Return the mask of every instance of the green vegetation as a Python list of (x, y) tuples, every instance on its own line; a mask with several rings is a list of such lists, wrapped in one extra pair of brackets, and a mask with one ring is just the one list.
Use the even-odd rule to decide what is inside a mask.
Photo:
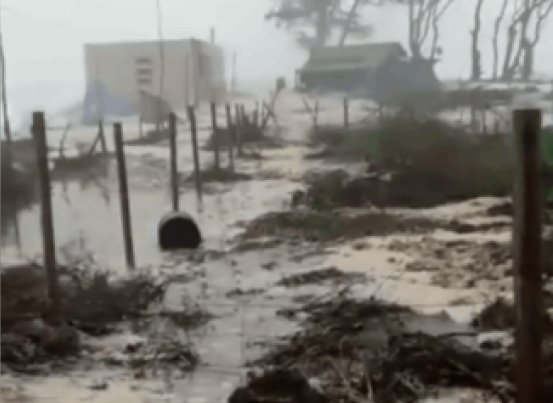
[[(325, 144), (325, 150), (318, 155), (334, 158), (356, 161), (369, 161), (371, 172), (390, 174), (390, 179), (378, 184), (378, 200), (370, 199), (376, 204), (418, 207), (437, 205), (448, 201), (461, 200), (484, 195), (501, 196), (511, 192), (514, 164), (511, 143), (507, 136), (498, 135), (474, 136), (436, 120), (420, 121), (398, 118), (387, 120), (375, 127), (345, 131), (337, 128), (320, 128), (312, 137), (314, 144)], [(374, 194), (375, 184), (367, 187)]]

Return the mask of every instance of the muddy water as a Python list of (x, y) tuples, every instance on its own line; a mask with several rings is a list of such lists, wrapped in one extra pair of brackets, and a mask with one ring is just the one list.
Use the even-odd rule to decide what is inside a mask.
[[(439, 311), (450, 305), (449, 313), (465, 320), (484, 299), (477, 292), (443, 288), (427, 284), (426, 273), (406, 274), (403, 267), (414, 257), (386, 250), (387, 239), (365, 239), (371, 248), (359, 249), (351, 242), (325, 250), (313, 245), (300, 243), (241, 253), (229, 252), (227, 246), (232, 236), (241, 230), (240, 221), (247, 221), (264, 212), (285, 208), (291, 191), (301, 186), (297, 181), (309, 169), (338, 168), (302, 159), (305, 148), (298, 146), (262, 151), (266, 159), (259, 162), (240, 162), (239, 170), (255, 175), (256, 180), (207, 186), (203, 205), (199, 205), (190, 183), (182, 187), (181, 207), (197, 219), (206, 239), (205, 248), (223, 251), (222, 256), (200, 263), (190, 263), (177, 254), (161, 254), (156, 247), (156, 229), (158, 221), (171, 205), (168, 190), (168, 152), (166, 144), (149, 147), (127, 147), (133, 230), (138, 266), (184, 274), (198, 273), (192, 282), (172, 285), (167, 294), (165, 304), (167, 308), (181, 309), (183, 297), (197, 301), (216, 317), (205, 326), (187, 335), (195, 343), (202, 361), (198, 370), (188, 377), (175, 379), (163, 372), (146, 380), (134, 380), (130, 369), (117, 370), (99, 367), (92, 371), (83, 369), (47, 377), (26, 377), (3, 375), (0, 379), (0, 401), (70, 403), (79, 401), (98, 402), (176, 402), (205, 403), (226, 401), (233, 388), (245, 380), (244, 364), (262, 351), (267, 342), (296, 330), (297, 323), (278, 318), (275, 313), (279, 308), (294, 306), (297, 297), (314, 297), (339, 291), (340, 287), (329, 283), (290, 288), (275, 285), (282, 277), (294, 273), (333, 266), (342, 270), (364, 272), (368, 278), (353, 285), (352, 292), (359, 297), (375, 296), (394, 302), (432, 305), (429, 309)], [(101, 265), (116, 272), (124, 272), (123, 252), (115, 167), (111, 162), (106, 175), (93, 180), (81, 177), (55, 181), (53, 188), (54, 217), (59, 257), (69, 260), (90, 252)], [(2, 263), (39, 255), (41, 246), (38, 206), (34, 206), (17, 214), (21, 245), (19, 253), (13, 234), (3, 239)], [(186, 136), (179, 136), (179, 165), (184, 177), (191, 173), (190, 144)], [(126, 334), (95, 341), (102, 347), (98, 354), (110, 355), (124, 347)], [(228, 291), (262, 289), (262, 294), (230, 297)], [(289, 117), (293, 128), (307, 117), (295, 114)], [(211, 153), (201, 152), (201, 160), (206, 167), (211, 161)], [(440, 401), (461, 402), (459, 395), (454, 395)], [(435, 236), (449, 239), (458, 235), (446, 233)], [(468, 302), (461, 307), (453, 303), (460, 298)], [(199, 133), (204, 140), (208, 131)]]
[[(102, 186), (90, 185), (86, 186), (76, 181), (53, 184), (53, 211), (58, 254), (61, 260), (70, 261), (91, 253), (97, 262), (104, 267), (119, 270), (124, 267), (122, 235), (118, 191), (112, 180), (108, 179)], [(266, 211), (281, 209), (296, 185), (286, 181), (273, 180), (269, 181), (248, 181), (229, 186), (220, 186), (220, 193), (206, 195), (201, 205), (189, 188), (181, 199), (181, 207), (197, 220), (205, 240), (205, 248), (218, 248), (238, 229), (234, 226), (238, 221), (250, 219)], [(162, 263), (165, 256), (157, 248), (157, 225), (162, 216), (169, 211), (170, 199), (166, 190), (157, 186), (150, 189), (131, 189), (131, 213), (136, 260), (139, 267)], [(41, 254), (40, 209), (37, 204), (18, 213), (20, 245), (17, 245), (13, 228), (4, 239), (2, 258), (4, 265), (20, 257), (35, 257)]]
[[(111, 161), (103, 166), (81, 173), (53, 174), (52, 196), (56, 241), (60, 260), (70, 261), (91, 253), (99, 264), (111, 270), (121, 270), (124, 266), (119, 197), (115, 162)], [(188, 212), (197, 220), (206, 241), (204, 247), (218, 249), (237, 232), (236, 223), (247, 220), (268, 211), (283, 209), (292, 191), (299, 186), (289, 179), (294, 169), (301, 161), (301, 154), (293, 150), (288, 154), (282, 154), (275, 159), (285, 159), (264, 168), (263, 161), (242, 163), (237, 169), (258, 176), (257, 180), (223, 184), (206, 184), (202, 204), (198, 200), (191, 182), (182, 182), (180, 204), (182, 210)], [(147, 266), (162, 263), (165, 257), (157, 248), (157, 225), (162, 216), (170, 210), (168, 148), (166, 142), (153, 146), (126, 146), (126, 150), (130, 192), (131, 217), (136, 258), (138, 266)], [(36, 203), (25, 210), (19, 211), (7, 225), (2, 241), (2, 263), (6, 265), (18, 260), (34, 258), (40, 255), (42, 246), (40, 231), (40, 207)], [(187, 127), (179, 127), (180, 134), (178, 143), (180, 172), (184, 179), (192, 174), (192, 159)], [(77, 145), (84, 138), (91, 138), (90, 127), (76, 133), (74, 141)], [(213, 157), (211, 153), (201, 152), (201, 162), (204, 167), (210, 166)], [(209, 130), (202, 130), (199, 135), (202, 142), (209, 134)], [(259, 175), (271, 178), (267, 180), (259, 179)], [(226, 156), (222, 156), (222, 163), (227, 164)]]
[[(186, 274), (193, 270), (201, 272), (200, 279), (184, 285), (174, 285), (168, 292), (166, 304), (168, 308), (180, 309), (183, 295), (193, 298), (216, 316), (207, 326), (187, 336), (193, 340), (202, 359), (201, 367), (186, 379), (171, 380), (161, 374), (150, 381), (133, 381), (130, 371), (96, 368), (93, 372), (81, 370), (45, 377), (24, 377), (5, 375), (1, 377), (0, 401), (69, 403), (77, 401), (112, 402), (124, 400), (141, 402), (174, 401), (204, 402), (225, 401), (234, 387), (244, 380), (243, 364), (259, 351), (252, 343), (270, 339), (295, 330), (295, 324), (275, 318), (274, 314), (279, 306), (291, 305), (292, 296), (283, 289), (274, 288), (269, 295), (243, 299), (230, 299), (225, 295), (232, 289), (269, 288), (285, 274), (298, 270), (300, 264), (289, 262), (280, 271), (270, 272), (260, 267), (274, 261), (287, 262), (291, 251), (283, 249), (261, 253), (254, 252), (228, 256), (198, 265), (183, 263), (181, 255), (161, 253), (157, 247), (156, 230), (159, 219), (169, 208), (167, 143), (146, 147), (126, 147), (131, 203), (131, 213), (137, 266)], [(254, 180), (222, 184), (206, 184), (202, 203), (198, 202), (191, 183), (183, 183), (181, 190), (181, 207), (197, 220), (204, 236), (206, 249), (226, 250), (229, 242), (241, 229), (240, 222), (250, 220), (263, 213), (286, 208), (292, 191), (301, 186), (297, 181), (309, 167), (302, 160), (304, 148), (295, 146), (274, 150), (263, 150), (264, 161), (240, 161), (237, 170), (254, 175)], [(59, 261), (72, 262), (91, 254), (100, 267), (119, 273), (125, 273), (115, 164), (111, 161), (103, 172), (54, 177), (52, 193), (55, 229)], [(41, 252), (40, 208), (36, 204), (17, 214), (18, 238), (14, 227), (8, 227), (7, 235), (2, 237), (2, 265), (39, 257)], [(190, 141), (179, 136), (179, 167), (184, 178), (191, 174)], [(99, 354), (112, 354), (123, 347), (120, 336), (97, 341), (104, 347)], [(203, 167), (210, 165), (212, 154), (201, 151)], [(209, 132), (201, 131), (200, 137), (205, 139)]]
[[(289, 201), (291, 192), (301, 186), (298, 182), (307, 170), (340, 168), (357, 171), (361, 168), (353, 164), (334, 164), (327, 166), (319, 161), (304, 161), (303, 156), (308, 150), (304, 145), (261, 151), (263, 159), (258, 161), (238, 161), (237, 170), (252, 175), (254, 180), (223, 184), (206, 184), (203, 203), (199, 203), (191, 182), (182, 183), (180, 207), (197, 219), (206, 242), (204, 247), (218, 249), (239, 230), (235, 225), (240, 221), (249, 220), (265, 212), (282, 209)], [(68, 172), (53, 174), (52, 195), (56, 242), (60, 260), (71, 260), (91, 253), (99, 264), (111, 270), (120, 271), (124, 268), (123, 246), (116, 167), (113, 160), (106, 164), (84, 172)], [(125, 146), (130, 194), (131, 215), (136, 261), (139, 266), (148, 266), (163, 263), (164, 257), (157, 248), (157, 225), (162, 216), (170, 210), (169, 173), (169, 156), (168, 141), (149, 146)], [(13, 216), (3, 228), (1, 258), (3, 265), (22, 260), (35, 259), (41, 254), (40, 219), (40, 207), (35, 204)], [(290, 105), (282, 103), (279, 113), (284, 123), (289, 125), (275, 135), (288, 142), (301, 143), (305, 141), (305, 131), (310, 118), (305, 114), (290, 114), (288, 109), (299, 107), (302, 101), (293, 95)], [(93, 127), (75, 127), (70, 129), (65, 144), (65, 155), (70, 156), (88, 150), (97, 129)], [(188, 125), (180, 124), (177, 135), (179, 171), (183, 178), (189, 177), (193, 171), (190, 134)], [(203, 145), (210, 135), (210, 116), (207, 108), (201, 108), (198, 115), (199, 143)], [(138, 137), (137, 123), (132, 119), (123, 122), (124, 137), (127, 141)], [(50, 129), (48, 133), (49, 147), (58, 148), (64, 129)], [(200, 162), (203, 168), (211, 166), (214, 154), (200, 149)], [(106, 125), (108, 150), (114, 150), (110, 125)], [(222, 151), (221, 162), (224, 167), (228, 164), (227, 152)], [(218, 122), (226, 122), (224, 110), (219, 109)], [(51, 151), (51, 158), (57, 157), (58, 151)]]

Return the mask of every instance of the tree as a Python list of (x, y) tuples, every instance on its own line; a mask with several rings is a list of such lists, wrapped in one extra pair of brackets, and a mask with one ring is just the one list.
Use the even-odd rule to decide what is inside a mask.
[(371, 5), (378, 6), (383, 4), (385, 0), (376, 0), (372, 1), (368, 0), (354, 0), (352, 4), (346, 20), (344, 24), (341, 36), (339, 42), (339, 46), (344, 46), (346, 38), (353, 28), (354, 32), (356, 29), (360, 34), (364, 34), (368, 32), (369, 28), (368, 26), (362, 26), (359, 21), (361, 17), (359, 11), (360, 7), (363, 5)]
[(536, 45), (539, 43), (544, 23), (553, 9), (553, 0), (524, 0), (519, 4), (515, 4), (510, 22), (507, 28), (507, 36), (506, 49), (504, 55), (502, 74), (502, 79), (507, 80), (513, 80), (518, 74), (522, 79), (527, 80), (531, 78), (534, 67), (534, 54)]
[(439, 46), (439, 24), (442, 18), (454, 1), (455, 0), (392, 0), (392, 2), (403, 4), (408, 6), (408, 30), (409, 34), (408, 41), (409, 48), (412, 58), (418, 60), (433, 60), (440, 54), (441, 50)]
[(480, 51), (478, 45), (479, 41), (479, 37), (481, 25), (481, 21), (480, 16), (483, 3), (483, 0), (477, 0), (474, 16), (474, 27), (471, 31), (471, 35), (472, 39), (471, 44), (471, 57), (472, 61), (471, 78), (473, 80), (480, 80), (482, 71), (481, 64), (481, 56)]
[(498, 64), (499, 56), (498, 45), (498, 41), (501, 24), (504, 18), (508, 4), (508, 0), (503, 0), (503, 2), (499, 13), (495, 20), (494, 27), (494, 32), (492, 41), (493, 53), (493, 58), (492, 75), (493, 79), (497, 79), (498, 75)]
[(330, 41), (335, 31), (341, 31), (338, 45), (344, 45), (348, 36), (364, 37), (370, 34), (370, 27), (362, 21), (362, 17), (360, 13), (361, 6), (372, 4), (379, 4), (382, 0), (354, 0), (349, 10), (345, 8), (346, 0), (276, 0), (274, 8), (264, 16), (268, 20), (275, 20), (278, 28), (282, 26), (288, 29), (297, 29), (297, 39), (300, 45), (306, 48), (326, 46)]

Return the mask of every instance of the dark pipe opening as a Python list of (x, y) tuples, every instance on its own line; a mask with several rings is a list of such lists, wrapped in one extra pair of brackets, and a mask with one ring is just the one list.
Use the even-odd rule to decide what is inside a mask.
[(190, 249), (195, 249), (201, 244), (202, 240), (201, 234), (199, 229), (192, 217), (185, 213), (179, 212), (173, 212), (164, 216), (161, 220), (158, 227), (158, 239), (159, 247), (163, 250)]

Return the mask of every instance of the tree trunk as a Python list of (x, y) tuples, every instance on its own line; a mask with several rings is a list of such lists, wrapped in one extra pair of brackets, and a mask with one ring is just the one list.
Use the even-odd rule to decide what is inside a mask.
[(507, 0), (503, 0), (502, 8), (498, 16), (495, 21), (494, 27), (494, 31), (492, 44), (493, 48), (493, 65), (492, 70), (493, 79), (497, 79), (498, 75), (498, 61), (499, 57), (498, 50), (498, 41), (500, 26), (505, 14), (508, 2)]
[(523, 66), (522, 67), (522, 73), (523, 79), (528, 80), (530, 79), (533, 73), (534, 61), (534, 53), (536, 45), (540, 41), (543, 24), (553, 9), (553, 0), (548, 0), (548, 2), (541, 3), (536, 10), (537, 12), (534, 31), (534, 37), (531, 39), (527, 39), (525, 43)]
[[(514, 35), (509, 31), (509, 44), (511, 48), (510, 50), (509, 59), (505, 60), (507, 67), (504, 66), (504, 73), (503, 75), (505, 79), (513, 79), (515, 76), (521, 64), (521, 60), (524, 55), (528, 42), (529, 42), (527, 34), (528, 26), (532, 17), (533, 11), (535, 11), (537, 3), (525, 0), (522, 11), (518, 17), (513, 22), (510, 27), (514, 30)], [(512, 59), (511, 57), (513, 53), (515, 38), (516, 40), (516, 30), (515, 25), (520, 24), (520, 34), (516, 51), (514, 56)]]
[(474, 21), (474, 28), (471, 32), (472, 40), (471, 48), (472, 58), (472, 67), (471, 80), (479, 80), (481, 77), (481, 55), (478, 47), (478, 43), (481, 25), (480, 15), (483, 2), (483, 0), (478, 0), (475, 10)]
[(409, 31), (409, 45), (411, 53), (413, 59), (420, 59), (422, 58), (420, 46), (418, 40), (418, 36), (416, 33), (418, 30), (417, 26), (417, 21), (415, 17), (415, 0), (410, 0), (409, 3), (408, 21)]
[(343, 28), (343, 29), (339, 42), (339, 46), (344, 46), (347, 36), (349, 33), (350, 28), (357, 9), (361, 2), (361, 0), (354, 0), (354, 2), (348, 14), (348, 16)]
[(533, 6), (528, 0), (526, 0), (525, 9), (520, 18), (521, 28), (519, 45), (514, 59), (511, 68), (510, 74), (513, 78), (521, 64), (521, 59), (525, 52), (528, 44), (528, 40), (527, 33), (529, 23), (532, 16)]
[(317, 47), (323, 47), (326, 43), (329, 33), (328, 8), (327, 1), (322, 1), (318, 0), (316, 7), (317, 7), (316, 14), (316, 33), (315, 42)]
[(430, 58), (431, 60), (435, 60), (436, 55), (438, 47), (439, 35), (439, 20), (441, 16), (438, 12), (438, 11), (437, 7), (433, 9), (431, 18), (432, 22), (432, 42), (430, 54)]
[(517, 33), (515, 25), (511, 25), (508, 30), (508, 34), (507, 45), (504, 60), (502, 72), (502, 80), (510, 80), (513, 78), (510, 72), (510, 63), (514, 47), (514, 43), (516, 38)]
[(523, 64), (522, 67), (522, 80), (530, 80), (533, 72), (534, 51), (534, 47), (531, 43), (527, 42), (525, 44)]

